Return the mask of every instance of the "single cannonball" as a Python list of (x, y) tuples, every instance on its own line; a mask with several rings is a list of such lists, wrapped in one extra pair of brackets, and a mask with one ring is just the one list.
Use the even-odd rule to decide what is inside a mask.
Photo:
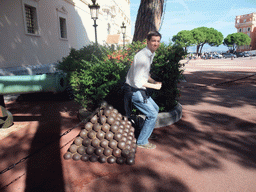
[(123, 130), (124, 129), (124, 125), (120, 124), (119, 126), (120, 127), (118, 128)]
[(123, 132), (124, 134), (124, 130), (120, 128), (120, 125), (119, 128), (118, 133), (122, 134)]
[(97, 132), (101, 129), (101, 125), (99, 123), (95, 123), (93, 126), (93, 130)]
[(118, 114), (118, 110), (117, 109), (113, 109), (112, 112), (113, 113)]
[(132, 141), (131, 142), (132, 144), (133, 138), (133, 137), (128, 134), (127, 139), (128, 140)]
[(100, 121), (101, 125), (105, 124), (107, 119), (106, 116), (102, 115), (101, 117), (100, 115)]
[(127, 160), (123, 157), (118, 157), (116, 161), (116, 163), (120, 164), (124, 164), (126, 161)]
[(118, 125), (114, 124), (112, 125), (111, 125), (110, 129), (113, 133), (117, 132), (119, 128)]
[(80, 132), (79, 136), (84, 139), (85, 137), (86, 139), (87, 134), (87, 130), (86, 129), (82, 129)]
[(92, 155), (94, 153), (95, 149), (94, 147), (90, 146), (88, 146), (86, 152), (88, 155)]
[(83, 146), (80, 146), (77, 150), (78, 153), (82, 155), (86, 152), (86, 148), (82, 145)]
[(105, 101), (102, 101), (100, 104), (101, 109), (102, 108), (106, 108), (108, 105), (109, 104)]
[(135, 143), (137, 142), (136, 138), (133, 138), (133, 143), (137, 144)]
[(120, 149), (124, 149), (125, 147), (125, 142), (124, 141), (120, 141), (118, 144), (118, 146)]
[(128, 157), (126, 160), (126, 163), (129, 165), (131, 165), (135, 164), (135, 158)]
[(116, 116), (115, 120), (119, 122), (123, 119), (118, 116)]
[(117, 141), (112, 139), (112, 140), (109, 141), (109, 146), (111, 149), (115, 149), (117, 146)]
[(118, 113), (117, 116), (118, 117), (122, 119), (123, 117), (121, 113)]
[(94, 147), (98, 147), (100, 144), (100, 140), (96, 138), (92, 140), (91, 145)]
[(98, 157), (95, 155), (93, 155), (89, 157), (89, 159), (91, 162), (95, 162), (98, 161)]
[(122, 141), (126, 143), (127, 141), (127, 137), (122, 136), (121, 140), (119, 141)]
[(112, 113), (113, 108), (114, 109), (112, 105), (108, 105), (107, 107)]
[(100, 146), (104, 148), (107, 148), (108, 146), (108, 142), (109, 144), (108, 140), (104, 139), (100, 142)]
[(103, 125), (102, 124), (102, 129), (105, 133), (109, 131), (110, 129), (110, 125), (106, 123)]
[(93, 125), (91, 122), (87, 122), (85, 125), (85, 129), (88, 131), (90, 131), (92, 129)]
[(111, 118), (112, 116), (115, 120), (117, 116), (118, 115), (112, 112), (111, 114)]
[(68, 153), (65, 153), (63, 157), (64, 157), (65, 160), (68, 160), (72, 158), (72, 153), (70, 152), (66, 152)]
[(130, 151), (131, 149), (131, 145), (127, 145), (126, 143), (125, 149), (126, 149)]
[(93, 124), (97, 123), (98, 119), (97, 115), (95, 115), (90, 119), (92, 120), (90, 120), (92, 124)]
[(103, 154), (104, 150), (105, 149), (101, 147), (97, 147), (95, 150), (95, 154), (99, 156), (101, 156)]
[(130, 132), (131, 126), (132, 125), (128, 125), (126, 121), (125, 129), (128, 129)]
[(131, 127), (130, 130), (130, 132), (134, 133), (135, 132), (135, 128), (133, 127)]
[(98, 131), (96, 135), (96, 137), (100, 140), (104, 139), (105, 135), (106, 134), (102, 131)]
[(104, 110), (104, 114), (107, 118), (108, 117), (111, 115), (111, 110), (107, 108), (105, 108)]
[(126, 138), (128, 135), (127, 131), (126, 133), (125, 131), (123, 134), (123, 138), (124, 136)]
[(131, 121), (127, 121), (126, 124), (132, 126), (132, 125)]
[(108, 156), (107, 162), (111, 164), (115, 163), (116, 162), (116, 158), (114, 156), (110, 156), (109, 158)]
[(126, 145), (131, 145), (132, 143), (132, 141), (128, 139), (126, 142)]
[(120, 133), (115, 133), (114, 138), (117, 142), (118, 141), (121, 140), (122, 136), (122, 134)]
[(108, 157), (109, 156), (112, 154), (112, 149), (107, 147), (107, 148), (104, 149), (103, 154)]
[(124, 132), (128, 134), (130, 130), (128, 128), (124, 128)]
[(103, 155), (101, 155), (98, 159), (99, 162), (102, 163), (106, 163), (107, 161), (107, 157)]
[(75, 144), (72, 144), (69, 149), (70, 152), (72, 153), (76, 153), (78, 148), (79, 147)]
[(126, 121), (125, 120), (121, 120), (120, 124), (121, 122), (121, 125), (125, 126), (126, 125)]
[(77, 137), (74, 141), (75, 144), (79, 146), (82, 145), (83, 138), (79, 137)]
[(105, 135), (105, 139), (109, 140), (109, 141), (113, 139), (114, 135), (111, 131), (107, 132)]
[(75, 153), (72, 158), (73, 158), (73, 160), (77, 161), (81, 159), (81, 155), (77, 153)]
[(90, 131), (89, 131), (87, 135), (88, 135), (89, 138), (94, 139), (96, 136), (96, 132), (92, 130)]
[(121, 150), (118, 148), (113, 149), (113, 153), (112, 151), (113, 156), (118, 157), (122, 156), (121, 155)]
[(81, 156), (81, 160), (85, 162), (89, 160), (89, 155), (88, 154), (84, 154)]
[(132, 153), (136, 153), (136, 148), (131, 148), (130, 152)]
[(82, 142), (82, 144), (86, 147), (90, 145), (91, 144), (91, 140), (89, 138), (85, 138)]
[(120, 125), (120, 122), (117, 118), (114, 124), (118, 126)]
[(134, 137), (134, 132), (130, 132), (129, 131), (128, 136), (130, 136)]
[(107, 119), (107, 123), (111, 125), (114, 124), (115, 120), (112, 116), (109, 116)]
[(121, 153), (123, 157), (127, 158), (129, 156), (130, 152), (130, 150), (126, 149), (124, 149), (124, 151), (123, 149)]
[(130, 152), (129, 156), (126, 158), (135, 158), (135, 152)]

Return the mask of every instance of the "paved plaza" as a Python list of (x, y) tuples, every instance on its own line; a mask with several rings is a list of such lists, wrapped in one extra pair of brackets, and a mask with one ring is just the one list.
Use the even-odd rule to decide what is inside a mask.
[[(138, 148), (135, 160), (135, 165), (104, 164), (69, 160), (64, 160), (62, 156), (66, 152), (73, 140), (80, 131), (81, 126), (76, 126), (79, 122), (77, 118), (77, 112), (79, 108), (73, 101), (49, 100), (45, 99), (40, 101), (27, 100), (17, 101), (10, 101), (5, 105), (14, 117), (14, 125), (10, 127), (8, 132), (0, 130), (0, 185), (0, 191), (9, 192), (16, 192), (31, 191), (35, 192), (64, 191), (69, 192), (108, 191), (143, 191), (152, 192), (159, 191), (182, 192), (255, 192), (256, 188), (256, 74), (256, 57), (252, 58), (221, 59), (215, 60), (190, 60), (184, 67), (184, 74), (185, 80), (179, 84), (181, 95), (180, 102), (183, 114), (182, 119), (173, 125), (159, 128), (153, 131), (159, 138), (151, 141), (158, 146), (155, 150), (150, 150)], [(69, 130), (74, 128), (68, 133), (59, 138), (59, 136)]]

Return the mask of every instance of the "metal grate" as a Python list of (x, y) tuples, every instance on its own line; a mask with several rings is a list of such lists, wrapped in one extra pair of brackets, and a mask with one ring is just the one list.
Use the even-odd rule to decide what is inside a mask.
[(60, 32), (61, 38), (67, 38), (67, 34), (66, 23), (66, 19), (61, 17), (59, 18), (60, 20)]
[(37, 33), (36, 32), (35, 16), (35, 14), (36, 8), (29, 6), (25, 5), (26, 20), (27, 28), (27, 32), (33, 34)]

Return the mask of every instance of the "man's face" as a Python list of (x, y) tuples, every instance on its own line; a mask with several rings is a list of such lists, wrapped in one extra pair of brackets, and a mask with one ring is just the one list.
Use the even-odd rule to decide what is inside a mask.
[(147, 45), (149, 49), (150, 49), (152, 53), (156, 51), (160, 45), (160, 40), (161, 40), (160, 36), (153, 36), (152, 35), (151, 40), (147, 40)]

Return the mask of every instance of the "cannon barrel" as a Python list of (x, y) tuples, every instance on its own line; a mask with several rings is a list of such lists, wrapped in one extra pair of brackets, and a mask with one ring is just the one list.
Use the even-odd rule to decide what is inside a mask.
[(56, 73), (52, 74), (32, 75), (8, 76), (0, 76), (0, 95), (15, 94), (29, 93), (38, 92), (63, 92), (67, 87), (67, 82), (64, 74)]

